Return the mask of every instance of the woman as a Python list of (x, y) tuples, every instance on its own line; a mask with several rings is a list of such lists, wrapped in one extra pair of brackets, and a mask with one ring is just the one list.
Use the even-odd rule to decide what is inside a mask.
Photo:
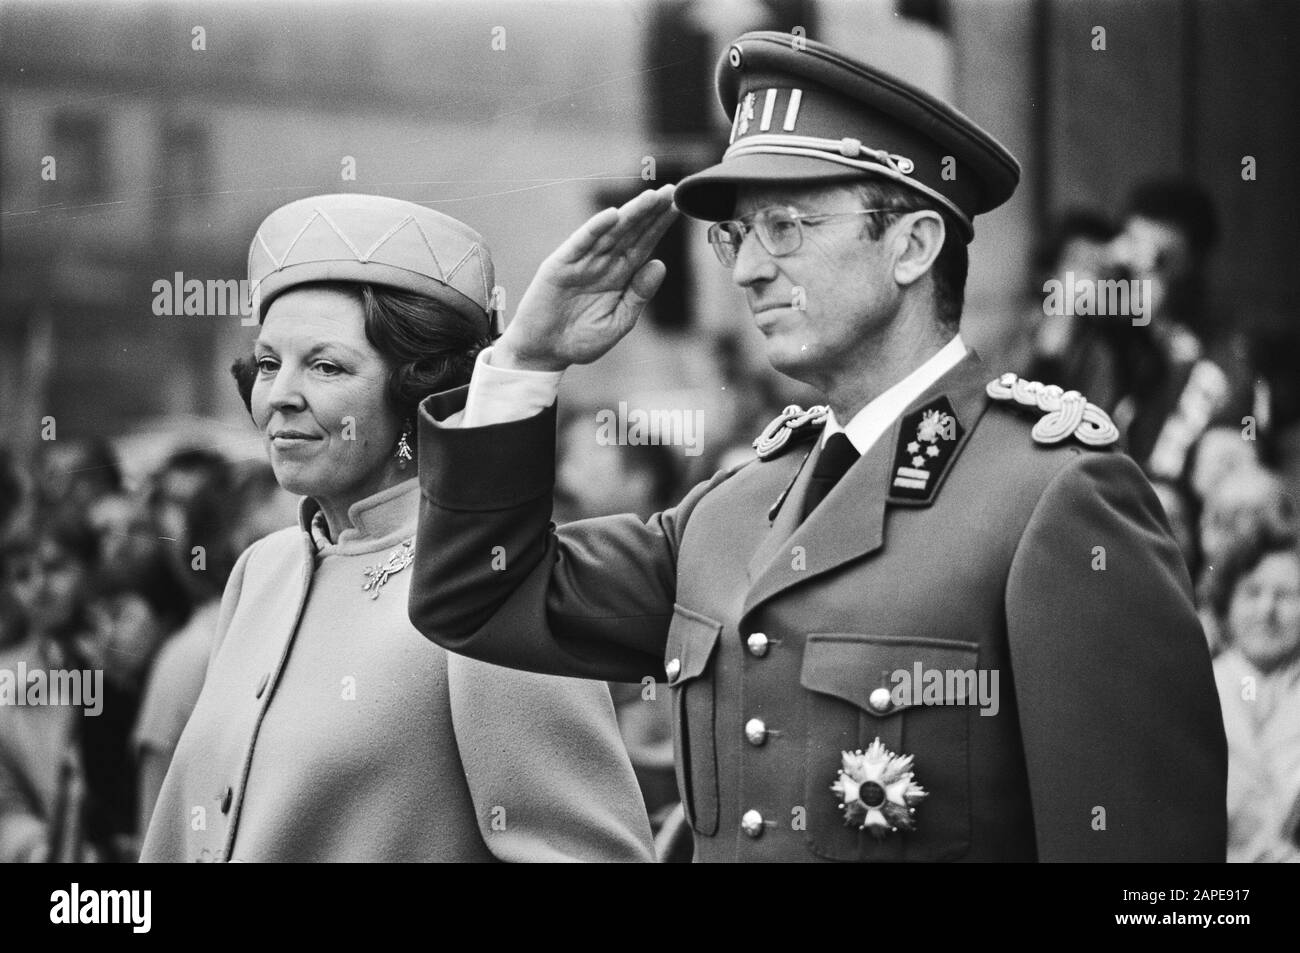
[(636, 781), (619, 737), (609, 693), (602, 684), (511, 672), (450, 655), (427, 641), (407, 621), (407, 596), (420, 497), (415, 471), (414, 409), (423, 396), (466, 383), (476, 352), (492, 338), (492, 263), (480, 237), (462, 223), (413, 204), (374, 196), (340, 195), (301, 200), (275, 211), (260, 227), (250, 251), (250, 283), (261, 328), (252, 359), (234, 370), (281, 486), (303, 497), (299, 526), (268, 535), (241, 555), (227, 585), (205, 684), (162, 787), (144, 845), (143, 860), (334, 861), (391, 860), (650, 860), (650, 832)]
[[(97, 720), (66, 704), (51, 704), (52, 698), (43, 698), (39, 704), (17, 696), (19, 676), (50, 683), (50, 673), (83, 669), (76, 645), (87, 624), (84, 592), (98, 563), (97, 541), (91, 527), (69, 511), (43, 513), (34, 537), (7, 540), (0, 557), (5, 567), (5, 583), (25, 621), (26, 639), (0, 650), (2, 713), (0, 717), (0, 863), (83, 859), (103, 853), (106, 844), (86, 845), (78, 832), (83, 805), (84, 775), (79, 754), (79, 734), (83, 724)], [(102, 696), (95, 692), (95, 699), (85, 698), (87, 712), (102, 717)]]
[(1228, 860), (1237, 862), (1278, 861), (1300, 862), (1300, 554), (1294, 534), (1267, 531), (1240, 539), (1226, 554), (1206, 590), (1226, 644), (1214, 665), (1229, 747), (1228, 810)]

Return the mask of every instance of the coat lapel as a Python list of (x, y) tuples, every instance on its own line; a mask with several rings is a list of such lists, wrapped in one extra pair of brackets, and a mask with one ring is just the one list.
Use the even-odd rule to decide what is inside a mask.
[[(837, 484), (804, 523), (799, 521), (809, 481), (820, 450), (820, 442), (800, 471), (767, 537), (756, 551), (750, 565), (751, 589), (747, 595), (742, 615), (747, 615), (763, 602), (796, 585), (878, 550), (883, 545), (885, 514), (888, 505), (929, 505), (937, 496), (946, 473), (952, 468), (987, 406), (986, 385), (992, 378), (973, 351), (916, 399)], [(899, 430), (902, 420), (942, 396), (947, 398), (961, 427), (961, 437), (925, 501), (891, 496), (897, 450), (903, 436)]]
[(782, 491), (772, 504), (775, 514), (770, 529), (757, 547), (748, 565), (749, 581), (754, 582), (763, 571), (776, 557), (784, 542), (796, 530), (820, 442), (820, 432), (817, 440), (788, 452), (781, 460), (760, 464), (773, 467), (783, 463), (780, 483)]

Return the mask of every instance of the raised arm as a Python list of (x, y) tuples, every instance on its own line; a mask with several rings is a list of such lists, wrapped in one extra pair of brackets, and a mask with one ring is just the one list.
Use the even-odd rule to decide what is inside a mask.
[(662, 649), (673, 606), (677, 546), (683, 521), (704, 490), (698, 487), (680, 507), (643, 522), (632, 516), (578, 522), (557, 532), (550, 523), (555, 466), (555, 416), (553, 404), (539, 410), (524, 398), (506, 401), (485, 398), (485, 375), (551, 373), (599, 358), (627, 334), (664, 278), (663, 264), (648, 257), (674, 217), (671, 186), (639, 195), (619, 209), (607, 209), (589, 219), (543, 263), (505, 334), (477, 370), (465, 408), (463, 390), (430, 397), (420, 411), (420, 474), (423, 496), (410, 609), (412, 623), (430, 638), (451, 650), (503, 665), (555, 674), (627, 680), (662, 676)]

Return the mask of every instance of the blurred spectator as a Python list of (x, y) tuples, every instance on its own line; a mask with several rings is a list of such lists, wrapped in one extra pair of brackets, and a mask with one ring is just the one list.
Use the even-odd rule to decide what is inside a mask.
[(1067, 287), (1082, 281), (1095, 281), (1105, 276), (1108, 265), (1109, 245), (1117, 230), (1102, 214), (1081, 208), (1066, 212), (1051, 228), (1035, 252), (1030, 293), (1032, 303), (1028, 320), (1025, 324), (1027, 354), (1012, 356), (1013, 366), (1025, 368), (1020, 376), (1080, 391), (1092, 402), (1110, 412), (1123, 389), (1121, 357), (1110, 322), (1092, 315), (1047, 315), (1043, 314), (1044, 285), (1052, 279)]
[(1220, 624), (1226, 646), (1214, 665), (1229, 747), (1228, 812), (1229, 817), (1228, 860), (1238, 862), (1300, 862), (1300, 555), (1295, 534), (1269, 532), (1241, 539), (1226, 552), (1206, 593)]
[(102, 711), (98, 717), (81, 719), (77, 738), (85, 795), (80, 821), (83, 836), (102, 860), (134, 861), (138, 855), (138, 797), (131, 738), (141, 702), (144, 680), (158, 649), (176, 622), (176, 606), (171, 577), (162, 561), (135, 567), (133, 577), (120, 573), (102, 576), (93, 589), (87, 612), (91, 627), (77, 638), (78, 654), (87, 667), (104, 672)]
[(27, 498), (21, 475), (7, 448), (0, 447), (0, 649), (21, 641), (25, 634), (25, 621), (17, 603), (12, 595), (5, 566), (5, 541), (9, 539)]
[(38, 485), (42, 500), (47, 503), (84, 512), (92, 501), (105, 494), (122, 489), (122, 478), (116, 455), (108, 441), (102, 438), (85, 439), (60, 439), (44, 443), (40, 462)]
[[(49, 859), (76, 859), (77, 850), (66, 843), (69, 836), (75, 839), (82, 806), (80, 768), (76, 738), (81, 722), (91, 720), (78, 709), (63, 705), (14, 705), (0, 719), (0, 862), (43, 861)], [(80, 667), (73, 645), (85, 625), (84, 592), (97, 563), (97, 544), (93, 531), (83, 522), (64, 514), (44, 522), (33, 537), (11, 539), (4, 548), (5, 581), (26, 621), (26, 638), (0, 651), (0, 671), (16, 679), (20, 673), (52, 672)]]
[(206, 491), (223, 493), (229, 490), (233, 477), (231, 465), (222, 455), (211, 450), (192, 448), (174, 452), (151, 477), (147, 502), (154, 524), (165, 539), (178, 540), (184, 535), (188, 509), (197, 496)]
[(679, 490), (681, 448), (664, 445), (604, 446), (597, 441), (596, 410), (583, 409), (566, 415), (559, 428), (556, 485), (556, 522), (566, 522), (576, 519), (623, 513), (635, 513), (644, 518), (673, 503)]
[(295, 522), (297, 499), (280, 488), (268, 463), (251, 464), (226, 491), (210, 483), (191, 499), (181, 551), (190, 554), (196, 545), (203, 547), (203, 563), (190, 562), (191, 587), (200, 595), (199, 603), (186, 625), (162, 646), (152, 668), (134, 734), (134, 747), (139, 768), (139, 798), (140, 830), (146, 829), (175, 746), (200, 694), (216, 629), (221, 596), (227, 580), (240, 554), (253, 542)]
[(5, 537), (12, 521), (22, 505), (24, 497), (24, 489), (20, 475), (8, 449), (0, 446), (0, 540)]
[(1122, 373), (1123, 395), (1114, 408), (1115, 421), (1124, 435), (1126, 449), (1150, 474), (1176, 480), (1185, 474), (1189, 452), (1210, 425), (1242, 426), (1242, 418), (1253, 413), (1257, 394), (1246, 338), (1215, 319), (1205, 304), (1207, 260), (1218, 237), (1217, 215), (1209, 195), (1197, 185), (1174, 179), (1143, 183), (1129, 197), (1120, 234), (1111, 245), (1115, 264), (1126, 276), (1149, 284), (1145, 326), (1129, 327), (1129, 321), (1111, 322), (1127, 344), (1119, 352), (1132, 367)]
[(1209, 608), (1208, 591), (1216, 585), (1215, 576), (1220, 573), (1227, 553), (1232, 549), (1262, 537), (1289, 533), (1295, 530), (1295, 506), (1278, 476), (1258, 466), (1249, 466), (1213, 486), (1202, 510), (1200, 521), (1199, 544), (1203, 567), (1200, 580), (1203, 623), (1212, 652), (1217, 652), (1221, 646), (1218, 618)]
[(1200, 546), (1207, 570), (1218, 566), (1227, 550), (1239, 541), (1258, 536), (1266, 531), (1285, 532), (1295, 526), (1295, 507), (1282, 482), (1277, 476), (1261, 467), (1251, 466), (1234, 473), (1231, 479), (1224, 480), (1213, 487), (1203, 507), (1200, 525)]
[(1187, 473), (1188, 483), (1193, 493), (1202, 501), (1206, 500), (1220, 483), (1241, 471), (1257, 468), (1261, 464), (1254, 440), (1243, 439), (1241, 427), (1229, 426), (1215, 426), (1207, 429), (1191, 451)]

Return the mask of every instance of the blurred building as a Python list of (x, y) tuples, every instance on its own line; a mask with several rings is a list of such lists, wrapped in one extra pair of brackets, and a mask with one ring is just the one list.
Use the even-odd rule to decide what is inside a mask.
[[(1047, 214), (1084, 200), (1112, 210), (1132, 183), (1153, 174), (1179, 172), (1199, 176), (1220, 201), (1225, 233), (1213, 283), (1247, 319), (1292, 330), (1296, 303), (1286, 267), (1300, 241), (1295, 180), (1298, 6), (1280, 1), (1076, 0), (777, 0), (514, 2), (9, 3), (0, 14), (0, 442), (32, 444), (46, 415), (56, 418), (59, 436), (167, 434), (254, 454), (258, 447), (225, 368), (255, 335), (238, 314), (156, 315), (154, 282), (243, 278), (248, 241), (261, 217), (286, 200), (333, 190), (385, 193), (430, 205), (475, 225), (492, 245), (509, 312), (540, 260), (589, 214), (642, 188), (649, 157), (659, 184), (716, 159), (726, 135), (712, 89), (712, 68), (727, 39), (747, 29), (773, 28), (842, 45), (953, 101), (1002, 138), (1026, 167), (1016, 200), (978, 222), (965, 327), (966, 338), (995, 358), (1019, 315), (1031, 241)], [(663, 253), (674, 275), (649, 323), (608, 359), (565, 379), (588, 400), (653, 399), (673, 406), (712, 407), (720, 388), (709, 353), (719, 335), (736, 335), (751, 374), (769, 377), (741, 298), (713, 260), (699, 223), (687, 222), (666, 239)], [(1256, 157), (1258, 180), (1241, 180), (1245, 155)], [(1106, 50), (1095, 49), (1096, 27), (1105, 28)]]

